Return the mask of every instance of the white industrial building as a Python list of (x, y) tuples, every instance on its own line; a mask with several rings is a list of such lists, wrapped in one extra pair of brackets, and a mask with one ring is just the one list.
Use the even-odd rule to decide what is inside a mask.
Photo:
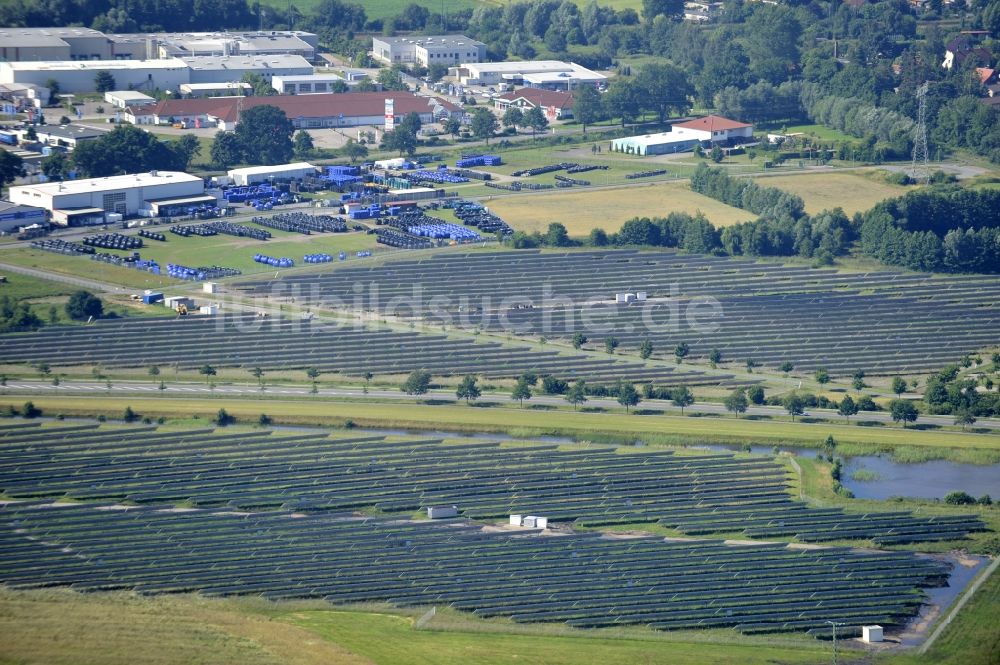
[(105, 93), (104, 98), (106, 102), (120, 109), (124, 109), (128, 106), (138, 106), (154, 104), (158, 101), (155, 98), (140, 92), (132, 90), (121, 90), (117, 91), (109, 91)]
[(10, 113), (30, 109), (37, 109), (48, 105), (52, 92), (46, 87), (30, 84), (7, 83), (0, 85), (0, 99), (11, 102), (13, 107), (13, 111), (4, 111)]
[(129, 60), (158, 59), (198, 55), (211, 56), (241, 55), (248, 56), (264, 56), (284, 54), (300, 55), (310, 61), (314, 60), (318, 41), (317, 34), (300, 31), (267, 31), (106, 34), (94, 29), (78, 27), (46, 27), (42, 28), (0, 28), (0, 59), (11, 61), (106, 60), (123, 59)]
[(84, 27), (18, 28), (0, 28), (0, 59), (7, 61), (103, 60), (117, 58), (113, 42), (102, 32)]
[(130, 216), (148, 213), (154, 202), (158, 207), (181, 202), (192, 205), (216, 199), (205, 194), (203, 178), (181, 172), (165, 171), (153, 171), (148, 173), (134, 174), (9, 187), (9, 198), (13, 203), (44, 208), (52, 213), (53, 222), (72, 226), (96, 220), (103, 224), (105, 213), (113, 213)]
[(300, 55), (275, 55), (271, 56), (202, 56), (146, 60), (48, 61), (28, 62), (0, 62), (0, 84), (29, 84), (45, 86), (50, 79), (57, 82), (61, 91), (67, 93), (87, 93), (95, 90), (95, 76), (98, 71), (108, 71), (114, 78), (116, 88), (150, 92), (154, 90), (179, 90), (181, 85), (189, 83), (224, 83), (240, 80), (245, 73), (254, 72), (268, 79), (275, 75), (295, 75), (312, 74), (314, 68)]
[[(270, 56), (205, 56), (185, 57), (179, 58), (189, 68), (189, 78), (181, 83), (212, 83), (238, 81), (247, 73), (256, 73), (267, 79), (277, 75), (304, 75), (313, 73), (313, 67), (306, 59), (299, 55), (274, 55)], [(178, 89), (179, 85), (170, 89)]]
[(462, 35), (439, 35), (429, 36), (384, 37), (378, 36), (372, 38), (372, 57), (385, 64), (418, 64), (426, 67), (435, 64), (452, 65), (460, 63), (475, 63), (485, 59), (486, 51), (485, 44)]
[(560, 61), (527, 61), (525, 62), (473, 63), (463, 62), (460, 66), (449, 69), (449, 75), (454, 76), (461, 85), (476, 85), (487, 86), (501, 84), (523, 85), (529, 87), (553, 90), (572, 90), (583, 84), (599, 86), (607, 82), (607, 77), (576, 64)]
[(337, 82), (348, 84), (343, 78), (332, 73), (330, 74), (311, 74), (294, 76), (282, 75), (273, 76), (271, 80), (272, 87), (280, 94), (303, 94), (326, 93), (334, 92), (333, 85)]
[(639, 155), (655, 155), (676, 153), (691, 150), (698, 144), (707, 145), (716, 143), (734, 145), (753, 141), (753, 125), (732, 120), (719, 116), (711, 115), (690, 121), (674, 124), (669, 132), (665, 132), (614, 139), (611, 145), (613, 151)]
[(189, 81), (189, 66), (182, 60), (174, 58), (155, 60), (42, 61), (34, 62), (0, 62), (0, 83), (14, 83), (44, 86), (50, 79), (57, 82), (61, 91), (65, 93), (82, 93), (93, 92), (95, 88), (95, 76), (98, 71), (108, 71), (114, 78), (116, 87), (122, 89), (151, 90), (174, 90), (181, 84)]
[[(98, 139), (108, 132), (104, 130), (82, 125), (66, 124), (68, 125), (38, 125), (34, 126), (37, 141), (46, 145), (63, 147), (73, 151), (80, 143)], [(27, 130), (19, 130), (21, 141), (26, 141)]]
[(249, 167), (229, 170), (228, 174), (231, 184), (238, 186), (242, 186), (265, 182), (298, 179), (317, 173), (317, 167), (305, 162), (280, 165)]
[(301, 56), (310, 61), (314, 60), (318, 39), (317, 34), (300, 31), (253, 31), (251, 32), (214, 32), (162, 33), (118, 35), (118, 39), (148, 40), (155, 45), (156, 57), (164, 58), (194, 56), (228, 56), (232, 55), (255, 56), (266, 56), (286, 54)]

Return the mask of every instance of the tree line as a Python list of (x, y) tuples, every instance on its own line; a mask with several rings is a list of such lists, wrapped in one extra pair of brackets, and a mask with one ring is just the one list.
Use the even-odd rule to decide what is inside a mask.
[(924, 271), (1000, 273), (1000, 190), (974, 190), (953, 186), (940, 186), (907, 193), (905, 196), (880, 202), (860, 217), (859, 237), (862, 252), (885, 263)]
[(888, 264), (926, 271), (1000, 273), (1000, 190), (972, 190), (953, 185), (936, 185), (876, 204), (871, 210), (849, 217), (839, 208), (809, 215), (804, 212), (801, 198), (776, 188), (764, 186), (745, 178), (733, 178), (720, 169), (700, 164), (692, 180), (692, 190), (760, 215), (757, 219), (717, 229), (702, 213), (673, 212), (664, 217), (639, 217), (628, 220), (614, 234), (595, 227), (586, 239), (571, 239), (564, 224), (551, 223), (545, 233), (517, 231), (506, 241), (515, 248), (590, 246), (640, 246), (678, 248), (689, 252), (736, 256), (798, 256), (826, 264), (850, 252), (856, 243), (862, 253)]

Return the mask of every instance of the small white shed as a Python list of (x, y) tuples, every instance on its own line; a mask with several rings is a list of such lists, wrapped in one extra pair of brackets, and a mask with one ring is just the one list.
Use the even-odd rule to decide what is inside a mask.
[(456, 517), (458, 516), (458, 511), (457, 506), (454, 505), (450, 506), (431, 506), (427, 508), (427, 514), (429, 519), (440, 519)]
[(883, 627), (879, 625), (862, 626), (862, 641), (868, 643), (880, 643), (884, 641), (883, 632)]
[(126, 90), (122, 91), (111, 91), (105, 92), (105, 101), (119, 109), (123, 109), (129, 106), (135, 107), (140, 106), (152, 105), (158, 103), (155, 98), (140, 92), (132, 90)]

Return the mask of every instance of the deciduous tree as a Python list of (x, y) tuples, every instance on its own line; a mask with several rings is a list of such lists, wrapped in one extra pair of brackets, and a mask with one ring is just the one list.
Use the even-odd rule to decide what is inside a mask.
[(477, 384), (477, 378), (473, 375), (466, 375), (456, 390), (456, 397), (459, 399), (465, 399), (469, 403), (476, 400), (481, 396), (481, 392)]

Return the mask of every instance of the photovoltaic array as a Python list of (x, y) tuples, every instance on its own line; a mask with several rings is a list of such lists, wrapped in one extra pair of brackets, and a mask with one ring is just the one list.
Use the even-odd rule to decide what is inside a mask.
[[(300, 300), (318, 307), (351, 292), (352, 285), (363, 284), (379, 299), (365, 303), (363, 307), (408, 315), (407, 309), (395, 309), (394, 298), (412, 298), (418, 284), (422, 319), (461, 324), (458, 307), (483, 306), (479, 316), (471, 317), (471, 325), (494, 330), (511, 330), (553, 338), (582, 332), (598, 343), (607, 335), (618, 337), (623, 349), (636, 348), (645, 338), (653, 342), (657, 353), (669, 356), (681, 341), (690, 346), (690, 358), (705, 358), (717, 348), (725, 361), (743, 362), (747, 359), (775, 368), (787, 360), (806, 372), (823, 366), (832, 372), (892, 373), (934, 370), (966, 354), (998, 343), (1000, 279), (981, 276), (933, 277), (929, 275), (886, 271), (850, 272), (663, 251), (640, 252), (631, 250), (547, 252), (446, 253), (420, 259), (390, 261), (379, 265), (347, 267), (327, 274), (300, 275), (243, 283), (249, 293), (294, 292)], [(686, 320), (684, 308), (696, 298), (707, 296), (717, 299), (723, 312), (716, 329), (693, 328)], [(627, 304), (614, 303), (616, 293), (646, 291), (649, 301)], [(502, 304), (516, 299), (535, 305), (509, 310)], [(435, 300), (452, 306), (437, 305), (434, 313), (427, 305)], [(590, 299), (604, 304), (596, 306), (583, 304)]]
[(638, 624), (663, 629), (734, 627), (744, 632), (821, 631), (830, 619), (850, 626), (902, 624), (914, 615), (924, 596), (918, 587), (942, 582), (948, 566), (904, 552), (859, 553), (842, 548), (804, 550), (773, 544), (734, 546), (718, 541), (669, 542), (654, 538), (617, 539), (588, 535), (543, 537), (531, 532), (514, 535), (487, 532), (469, 523), (418, 522), (352, 518), (327, 514), (251, 513), (211, 510), (175, 511), (139, 508), (7, 504), (0, 512), (0, 579), (17, 588), (69, 585), (80, 591), (134, 589), (143, 593), (196, 592), (221, 596), (255, 594), (271, 599), (324, 598), (338, 604), (382, 600), (399, 605), (445, 604), (483, 616), (506, 616), (520, 622), (563, 622), (582, 628)]
[(289, 319), (259, 319), (250, 314), (229, 316), (150, 319), (124, 319), (101, 321), (89, 326), (52, 326), (36, 332), (2, 335), (0, 363), (32, 363), (45, 362), (55, 365), (99, 364), (106, 367), (142, 367), (153, 365), (191, 369), (207, 364), (217, 367), (259, 367), (266, 370), (303, 370), (312, 366), (323, 372), (360, 376), (367, 372), (377, 375), (405, 374), (423, 368), (436, 375), (478, 374), (485, 377), (510, 378), (529, 372), (571, 380), (583, 379), (592, 384), (610, 384), (622, 379), (639, 383), (654, 382), (657, 386), (727, 384), (732, 375), (708, 374), (693, 369), (568, 354), (552, 350), (428, 334), (344, 327)]
[(691, 535), (732, 534), (773, 537), (785, 536), (808, 542), (863, 540), (881, 544), (960, 539), (984, 526), (978, 518), (962, 516), (918, 516), (905, 512), (854, 513), (835, 508), (815, 509), (788, 494), (785, 469), (772, 459), (709, 453), (689, 455), (648, 448), (617, 449), (587, 445), (562, 448), (553, 444), (504, 445), (487, 441), (453, 443), (424, 438), (389, 439), (372, 433), (332, 439), (327, 431), (268, 431), (230, 432), (223, 430), (162, 431), (152, 427), (105, 428), (66, 424), (60, 426), (0, 429), (0, 490), (8, 497), (32, 500), (66, 498), (90, 501), (124, 501), (152, 505), (185, 503), (242, 510), (279, 509), (337, 512), (374, 508), (384, 513), (409, 515), (427, 506), (456, 505), (465, 517), (486, 520), (504, 519), (510, 514), (542, 514), (551, 520), (589, 526), (658, 522)]

